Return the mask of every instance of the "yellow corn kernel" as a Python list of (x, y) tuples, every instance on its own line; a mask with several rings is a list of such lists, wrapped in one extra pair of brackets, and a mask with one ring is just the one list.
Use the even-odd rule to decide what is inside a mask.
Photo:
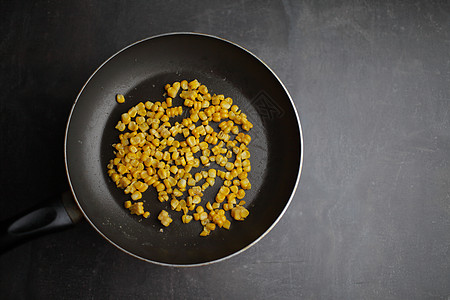
[(187, 184), (190, 186), (195, 186), (196, 182), (197, 181), (193, 178), (189, 178), (187, 181)]
[(242, 221), (243, 220), (249, 215), (249, 211), (245, 208), (242, 206), (235, 206), (231, 211), (231, 216), (236, 220)]
[(126, 126), (122, 121), (118, 121), (118, 122), (115, 128), (120, 131), (124, 131), (126, 127)]
[(230, 171), (234, 169), (234, 164), (230, 162), (228, 162), (225, 164), (225, 168), (229, 171)]
[(186, 224), (190, 222), (193, 218), (191, 215), (184, 214), (182, 217), (182, 222)]
[(200, 214), (198, 213), (194, 213), (193, 216), (194, 220), (198, 221), (200, 218)]
[(200, 234), (200, 236), (205, 236), (209, 235), (210, 232), (209, 231), (204, 229)]
[(206, 228), (211, 231), (215, 230), (216, 226), (217, 225), (213, 223), (209, 223), (205, 225)]
[(173, 98), (176, 97), (177, 93), (178, 93), (178, 89), (174, 88), (175, 87), (171, 87), (167, 89), (167, 93), (169, 97)]
[(196, 145), (196, 140), (194, 136), (190, 136), (186, 139), (186, 143), (190, 146), (188, 147), (192, 147)]
[(231, 223), (229, 220), (225, 220), (227, 221), (223, 222), (223, 228), (227, 229), (227, 231), (230, 227)]
[(215, 183), (215, 178), (209, 177), (207, 178), (206, 179), (206, 183), (207, 183), (211, 186), (213, 186)]
[(247, 190), (251, 188), (251, 185), (249, 180), (247, 179), (249, 178), (245, 178), (240, 181), (240, 182), (242, 189), (243, 189)]
[(189, 83), (188, 85), (191, 90), (195, 90), (195, 89), (199, 88), (200, 84), (196, 78), (195, 80), (194, 80), (190, 82)]
[(134, 201), (141, 199), (142, 197), (142, 196), (141, 192), (137, 191), (135, 191), (131, 196), (132, 200), (136, 200)]
[(204, 212), (199, 213), (199, 220), (200, 220), (202, 221), (207, 219), (208, 217), (208, 213), (203, 211)]
[(165, 186), (163, 183), (159, 183), (156, 187), (157, 192), (159, 192), (164, 191), (166, 187)]
[(179, 203), (180, 202), (176, 199), (172, 199), (170, 204), (171, 204), (172, 211), (173, 210), (175, 210)]
[(219, 189), (219, 193), (224, 195), (225, 196), (229, 194), (230, 193), (230, 189), (228, 187), (224, 186), (223, 186)]
[(201, 173), (196, 173), (194, 176), (195, 181), (197, 182), (203, 179), (203, 177)]
[(128, 209), (129, 208), (130, 208), (132, 204), (131, 201), (125, 201), (124, 206), (124, 207)]
[(208, 182), (204, 182), (206, 183), (203, 183), (201, 187), (202, 191), (206, 190), (210, 185)]
[(212, 178), (216, 178), (217, 174), (217, 170), (215, 169), (209, 169), (208, 172), (208, 177)]
[(139, 202), (132, 204), (129, 208), (131, 214), (141, 215), (144, 214), (143, 206), (143, 202)]
[(200, 156), (200, 160), (203, 165), (209, 165), (210, 160), (209, 159), (207, 156), (202, 156), (204, 155)]
[(244, 198), (245, 196), (245, 191), (243, 189), (239, 189), (239, 190), (236, 195), (236, 198), (240, 199), (239, 200)]
[(196, 195), (195, 194), (192, 198), (192, 203), (194, 204), (198, 204), (202, 201), (201, 200), (200, 196)]
[(124, 113), (121, 115), (121, 119), (122, 123), (126, 125), (130, 123), (131, 119), (131, 117), (128, 113)]
[(125, 101), (124, 95), (120, 94), (117, 94), (116, 97), (116, 101), (121, 104), (122, 103), (126, 102)]

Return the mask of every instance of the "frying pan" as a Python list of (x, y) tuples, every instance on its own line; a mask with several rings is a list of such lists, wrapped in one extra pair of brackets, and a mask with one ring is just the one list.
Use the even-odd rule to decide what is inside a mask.
[[(134, 43), (115, 54), (98, 68), (83, 87), (72, 108), (67, 125), (65, 141), (65, 157), (66, 169), (71, 191), (55, 202), (3, 223), (0, 244), (3, 250), (31, 237), (67, 226), (80, 219), (81, 214), (104, 238), (123, 251), (142, 260), (167, 266), (196, 266), (223, 260), (239, 253), (253, 245), (272, 229), (287, 209), (296, 189), (301, 172), (303, 148), (302, 132), (298, 115), (289, 93), (273, 71), (253, 54), (234, 43), (210, 35), (191, 33), (174, 33), (156, 36)], [(199, 222), (181, 223), (181, 213), (170, 210), (170, 202), (160, 203), (152, 187), (143, 194), (144, 208), (152, 213), (148, 219), (131, 214), (122, 205), (129, 197), (108, 178), (106, 166), (110, 159), (114, 157), (112, 145), (118, 141), (118, 131), (114, 128), (122, 113), (139, 102), (163, 100), (164, 84), (184, 80), (197, 79), (208, 87), (210, 92), (230, 97), (246, 114), (254, 126), (250, 132), (252, 140), (249, 146), (252, 169), (248, 176), (253, 188), (248, 190), (244, 199), (250, 215), (242, 222), (232, 220), (230, 230), (216, 229), (207, 237), (199, 237), (202, 227)], [(162, 209), (169, 211), (174, 221), (169, 227), (163, 227), (156, 217)], [(205, 191), (202, 204), (212, 201), (222, 183), (217, 183)], [(115, 100), (115, 94), (125, 94), (126, 103), (118, 104)]]

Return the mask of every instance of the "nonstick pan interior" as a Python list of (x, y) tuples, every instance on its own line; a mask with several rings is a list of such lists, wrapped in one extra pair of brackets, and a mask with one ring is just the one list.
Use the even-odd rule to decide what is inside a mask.
[[(302, 143), (300, 123), (291, 99), (284, 87), (272, 71), (253, 55), (235, 44), (211, 36), (195, 34), (170, 34), (147, 39), (129, 46), (111, 58), (96, 71), (81, 91), (72, 110), (66, 133), (66, 167), (72, 190), (78, 204), (88, 220), (98, 232), (119, 248), (139, 258), (160, 264), (177, 265), (198, 265), (226, 258), (248, 247), (269, 231), (286, 209), (297, 185), (301, 167)], [(217, 229), (206, 238), (198, 236), (203, 228), (198, 221), (182, 225), (180, 212), (170, 211), (170, 202), (160, 203), (152, 186), (143, 195), (144, 207), (152, 213), (148, 219), (129, 214), (122, 204), (130, 197), (116, 187), (107, 175), (106, 164), (114, 157), (112, 144), (117, 142), (119, 132), (113, 128), (123, 112), (142, 101), (163, 101), (164, 84), (182, 80), (197, 79), (207, 86), (211, 93), (223, 94), (230, 97), (248, 116), (254, 127), (250, 132), (252, 139), (250, 147), (252, 170), (249, 175), (252, 186), (244, 199), (251, 214), (242, 222), (232, 220), (231, 230)], [(168, 210), (174, 220), (169, 227), (163, 227), (157, 219), (160, 209)], [(216, 184), (205, 191), (202, 204), (214, 200), (214, 196), (222, 183), (218, 178)], [(124, 104), (117, 104), (114, 96), (119, 93), (124, 94), (126, 99)]]

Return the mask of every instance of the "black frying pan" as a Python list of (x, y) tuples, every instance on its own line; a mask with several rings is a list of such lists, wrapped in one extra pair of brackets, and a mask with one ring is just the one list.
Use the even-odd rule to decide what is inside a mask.
[[(97, 69), (82, 89), (72, 109), (66, 131), (65, 147), (66, 169), (73, 195), (84, 216), (103, 237), (125, 252), (143, 260), (164, 265), (176, 266), (199, 265), (222, 260), (246, 249), (264, 236), (279, 220), (287, 208), (295, 191), (301, 171), (303, 146), (300, 122), (292, 100), (280, 80), (264, 63), (251, 53), (235, 44), (209, 35), (186, 33), (176, 33), (152, 37), (133, 44), (118, 52)], [(242, 222), (232, 220), (231, 230), (217, 229), (207, 237), (199, 237), (202, 227), (199, 222), (181, 223), (181, 213), (171, 211), (169, 202), (161, 203), (156, 199), (156, 192), (151, 188), (143, 194), (144, 207), (152, 213), (148, 219), (129, 214), (122, 204), (129, 198), (109, 178), (106, 172), (108, 161), (114, 157), (112, 144), (118, 141), (118, 132), (113, 128), (124, 111), (142, 101), (163, 101), (164, 85), (184, 79), (190, 80), (197, 79), (208, 87), (210, 92), (229, 96), (248, 116), (254, 127), (250, 132), (252, 139), (250, 146), (252, 170), (249, 176), (252, 186), (244, 199), (251, 214)], [(6, 228), (7, 238), (2, 238), (3, 244), (34, 227), (43, 224), (51, 229), (58, 225), (66, 225), (71, 220), (53, 212), (41, 211), (38, 215), (31, 213), (34, 226), (14, 222)], [(169, 227), (163, 227), (156, 218), (162, 208), (170, 212), (174, 221)], [(221, 183), (219, 178), (214, 186), (206, 190), (203, 202), (212, 201)], [(114, 98), (117, 93), (125, 94), (126, 104), (118, 104)], [(65, 200), (65, 207), (72, 219), (76, 219), (76, 211), (67, 207), (71, 200)], [(41, 221), (43, 215), (47, 222)]]

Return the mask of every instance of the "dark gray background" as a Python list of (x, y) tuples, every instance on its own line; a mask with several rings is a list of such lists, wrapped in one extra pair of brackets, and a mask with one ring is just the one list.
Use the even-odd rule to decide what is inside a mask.
[(0, 257), (0, 298), (5, 299), (137, 299), (141, 298), (278, 299), (450, 299), (450, 6), (448, 1), (213, 1), (189, 3), (185, 1), (23, 1), (0, 1), (0, 126), (0, 219), (7, 218), (53, 195), (68, 190), (64, 167), (63, 150), (64, 130), (71, 106), (79, 91), (92, 72), (108, 57), (128, 44), (152, 35), (175, 31), (193, 31), (217, 35), (242, 45), (264, 60), (278, 75), (292, 95), (302, 121), (305, 147), (303, 171), (299, 187), (289, 209), (278, 225), (259, 243), (245, 252), (227, 261), (200, 268), (178, 269), (157, 266), (142, 262), (121, 252), (101, 238), (86, 222), (67, 231), (47, 236), (24, 245)]

